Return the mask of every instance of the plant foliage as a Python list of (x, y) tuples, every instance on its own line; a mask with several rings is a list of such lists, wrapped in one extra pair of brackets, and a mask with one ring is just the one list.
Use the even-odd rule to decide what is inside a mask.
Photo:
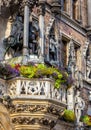
[(2, 63), (0, 66), (0, 72), (3, 77), (6, 77), (4, 76), (9, 77), (11, 75), (18, 76), (22, 76), (28, 78), (44, 78), (46, 76), (48, 78), (52, 77), (53, 78), (55, 82), (54, 81), (55, 88), (59, 89), (61, 86), (62, 85), (66, 85), (64, 86), (70, 87), (72, 85), (73, 81), (72, 77), (68, 75), (68, 73), (64, 71), (61, 71), (57, 68), (53, 67), (49, 67), (43, 64), (32, 64), (32, 63), (28, 65), (12, 64), (11, 65), (5, 64), (3, 65)]
[(82, 118), (83, 123), (87, 125), (87, 126), (91, 126), (91, 116), (87, 115), (84, 115)]
[(75, 113), (71, 110), (67, 110), (67, 108), (64, 112), (63, 117), (66, 121), (73, 122), (75, 121), (76, 117), (75, 118)]

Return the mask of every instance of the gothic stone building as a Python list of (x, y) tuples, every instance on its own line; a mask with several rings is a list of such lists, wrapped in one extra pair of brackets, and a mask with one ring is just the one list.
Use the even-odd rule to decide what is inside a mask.
[[(31, 62), (38, 64), (38, 63), (47, 64), (50, 66), (54, 66), (63, 68), (69, 72), (72, 76), (74, 78), (74, 82), (71, 88), (67, 89), (63, 86), (58, 90), (54, 88), (53, 79), (48, 78), (40, 79), (29, 79), (22, 77), (10, 78), (2, 77), (1, 68), (0, 71), (0, 130), (87, 130), (91, 128), (82, 123), (80, 119), (81, 115), (91, 115), (91, 52), (91, 0), (0, 0), (0, 58), (1, 64), (5, 65), (6, 63), (11, 64), (27, 64)], [(76, 122), (73, 123), (65, 121), (61, 119), (62, 113), (64, 109), (73, 110), (76, 116)], [(76, 110), (75, 98), (78, 100), (77, 104), (83, 102), (84, 107), (81, 110), (78, 105)], [(78, 95), (80, 92), (80, 96)]]

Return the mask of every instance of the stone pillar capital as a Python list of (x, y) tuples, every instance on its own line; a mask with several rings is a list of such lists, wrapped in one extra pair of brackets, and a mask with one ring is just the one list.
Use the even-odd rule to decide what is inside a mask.
[(23, 0), (22, 5), (23, 3), (23, 7), (24, 6), (32, 7), (34, 3), (33, 0)]
[(39, 15), (43, 15), (44, 17), (45, 13), (45, 6), (46, 0), (39, 0), (39, 10), (38, 11)]

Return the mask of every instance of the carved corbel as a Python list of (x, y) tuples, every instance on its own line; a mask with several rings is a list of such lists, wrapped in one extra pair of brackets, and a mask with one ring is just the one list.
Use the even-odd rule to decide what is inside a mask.
[(12, 100), (9, 95), (7, 95), (3, 96), (1, 99), (0, 97), (0, 102), (8, 109), (10, 110), (12, 108), (13, 110), (14, 106), (12, 102)]

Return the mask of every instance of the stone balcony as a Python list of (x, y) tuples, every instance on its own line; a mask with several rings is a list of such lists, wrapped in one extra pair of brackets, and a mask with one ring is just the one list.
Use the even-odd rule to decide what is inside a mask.
[(55, 100), (62, 103), (66, 103), (66, 91), (64, 86), (62, 87), (58, 90), (54, 88), (54, 83), (53, 79), (48, 78), (34, 79), (29, 79), (21, 77), (17, 78), (15, 78), (7, 81), (7, 94), (10, 95), (11, 98), (22, 98), (22, 97), (24, 98), (45, 99)]
[(21, 77), (17, 77), (9, 80), (4, 80), (0, 79), (0, 90), (1, 98), (4, 93), (5, 93), (10, 96), (10, 100), (4, 101), (3, 103), (8, 110), (10, 115), (10, 119), (15, 129), (16, 130), (49, 130), (53, 128), (56, 124), (58, 119), (62, 114), (64, 110), (67, 106), (66, 102), (67, 98), (66, 90), (64, 86), (62, 86), (59, 90), (54, 88), (54, 80), (50, 78), (30, 79), (25, 78)]

